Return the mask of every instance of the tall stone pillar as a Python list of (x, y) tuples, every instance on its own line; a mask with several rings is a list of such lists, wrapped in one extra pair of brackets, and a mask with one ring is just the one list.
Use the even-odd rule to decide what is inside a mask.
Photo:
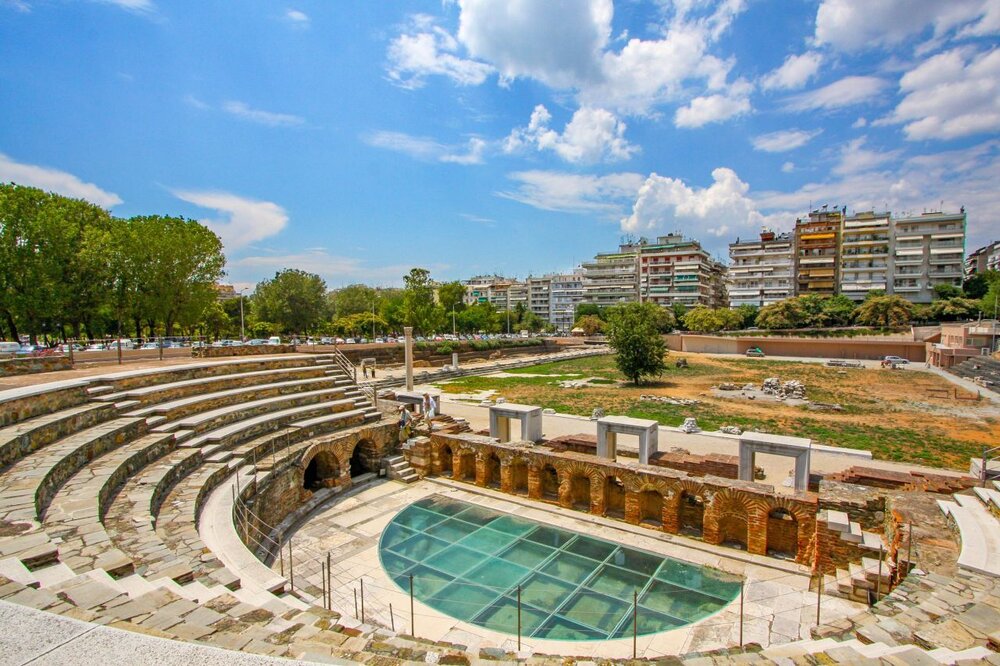
[(405, 355), (406, 391), (413, 391), (413, 348), (412, 327), (404, 327), (405, 345), (404, 343)]

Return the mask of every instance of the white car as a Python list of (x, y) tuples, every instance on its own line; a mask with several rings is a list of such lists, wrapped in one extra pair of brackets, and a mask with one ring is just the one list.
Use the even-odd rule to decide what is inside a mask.
[(884, 356), (884, 361), (894, 364), (909, 364), (908, 360), (894, 355)]

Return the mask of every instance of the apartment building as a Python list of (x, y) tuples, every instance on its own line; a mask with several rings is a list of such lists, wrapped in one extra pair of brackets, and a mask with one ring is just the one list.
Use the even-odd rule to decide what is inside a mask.
[(778, 233), (765, 228), (756, 239), (738, 239), (729, 246), (730, 264), (728, 271), (728, 286), (729, 306), (734, 308), (743, 305), (764, 306), (795, 295), (794, 271), (795, 267), (795, 254), (794, 237), (792, 233)]
[(490, 276), (476, 276), (464, 281), (463, 284), (466, 289), (464, 300), (466, 305), (470, 305), (490, 302), (493, 292), (493, 284), (500, 282), (507, 282), (506, 278), (494, 275)]
[(697, 240), (686, 239), (679, 233), (658, 237), (654, 243), (643, 239), (634, 245), (638, 253), (638, 278), (639, 300), (643, 302), (652, 302), (664, 307), (679, 303), (689, 307), (700, 305), (712, 307), (724, 307), (728, 305), (725, 295), (725, 267), (713, 259)]
[(844, 210), (836, 208), (829, 210), (824, 206), (809, 213), (808, 219), (796, 219), (794, 234), (796, 249), (796, 293), (800, 295), (811, 294), (826, 296), (834, 295), (838, 289), (841, 224), (844, 216)]
[(893, 243), (893, 221), (889, 212), (880, 212), (868, 211), (859, 213), (843, 219), (840, 237), (839, 292), (855, 301), (863, 301), (870, 290), (879, 290), (889, 294), (892, 290), (891, 271), (891, 247)]
[(638, 248), (633, 244), (621, 245), (618, 253), (601, 253), (596, 255), (593, 261), (583, 263), (583, 302), (600, 306), (613, 306), (638, 300)]
[(567, 334), (572, 330), (575, 320), (576, 306), (584, 300), (584, 280), (582, 271), (578, 271), (571, 274), (553, 275), (550, 279), (550, 311), (548, 322), (557, 328), (558, 332)]
[(935, 285), (946, 284), (961, 287), (965, 268), (965, 244), (966, 216), (964, 208), (957, 214), (938, 212), (928, 212), (920, 215), (896, 218), (894, 232), (892, 285), (891, 292), (916, 303), (930, 303), (933, 299)]
[(548, 324), (550, 320), (551, 302), (551, 286), (552, 276), (547, 275), (537, 277), (531, 276), (527, 279), (526, 284), (528, 292), (528, 309)]
[(965, 261), (965, 276), (966, 280), (976, 274), (984, 272), (988, 270), (996, 270), (1000, 271), (1000, 239), (976, 250), (969, 254)]

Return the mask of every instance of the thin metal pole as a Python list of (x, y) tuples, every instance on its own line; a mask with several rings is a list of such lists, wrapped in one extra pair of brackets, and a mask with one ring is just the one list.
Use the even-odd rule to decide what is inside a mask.
[(329, 610), (327, 602), (326, 575), (325, 562), (321, 561), (321, 584), (323, 600), (323, 607), (328, 610)]
[(354, 597), (355, 613), (355, 617), (359, 616), (358, 610), (357, 589), (353, 588)]
[(881, 591), (881, 583), (882, 569), (884, 550), (880, 543), (878, 574), (876, 585), (876, 593), (875, 600), (876, 604), (879, 600)]
[(908, 531), (907, 558), (907, 569), (906, 573), (909, 573), (909, 571), (912, 567), (912, 561), (911, 557), (912, 551), (912, 529), (913, 525), (912, 522), (909, 524)]
[(392, 631), (395, 632), (395, 627), (393, 611), (391, 602), (390, 604), (389, 602), (389, 607), (391, 626)]
[(744, 615), (744, 589), (745, 583), (741, 579), (740, 596), (740, 611), (739, 634), (739, 644), (742, 649), (743, 646), (743, 637)]
[(413, 598), (414, 598), (413, 589), (413, 576), (411, 573), (409, 576), (410, 602), (411, 618), (411, 636), (416, 637), (415, 628), (414, 603)]
[(327, 575), (328, 606), (328, 610), (332, 610), (332, 576), (331, 559), (331, 555), (328, 551), (326, 559)]
[(521, 620), (521, 587), (519, 584), (517, 587), (517, 627), (518, 647), (518, 651), (522, 650), (521, 649), (521, 633), (522, 629)]
[(822, 571), (818, 571), (817, 586), (817, 595), (816, 618), (816, 625), (819, 626), (820, 624), (820, 615), (821, 611), (820, 609), (822, 592), (823, 590), (824, 580)]
[(633, 659), (637, 659), (637, 590), (634, 589), (633, 594)]
[(294, 592), (294, 568), (293, 557), (292, 542), (290, 538), (288, 542), (289, 558), (289, 565), (290, 583), (292, 591)]
[(283, 550), (279, 542), (278, 546), (280, 565), (280, 573), (283, 578), (285, 574), (284, 569), (284, 561)]
[(362, 623), (365, 623), (365, 610), (364, 587), (364, 582), (363, 577), (360, 579), (361, 597), (361, 619)]

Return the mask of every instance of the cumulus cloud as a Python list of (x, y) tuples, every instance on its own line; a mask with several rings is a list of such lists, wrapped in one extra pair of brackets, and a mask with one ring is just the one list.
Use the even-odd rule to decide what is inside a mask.
[(612, 219), (618, 218), (633, 200), (644, 179), (640, 174), (625, 172), (596, 176), (553, 171), (533, 170), (512, 173), (507, 176), (517, 184), (516, 189), (496, 192), (497, 195), (544, 210), (563, 212), (594, 214)]
[(553, 88), (575, 92), (580, 106), (607, 109), (618, 114), (649, 114), (661, 103), (693, 101), (679, 117), (690, 126), (734, 116), (750, 106), (743, 82), (727, 82), (734, 61), (716, 56), (711, 50), (745, 4), (740, 0), (674, 4), (672, 16), (659, 27), (659, 35), (651, 39), (629, 38), (622, 47), (619, 39), (610, 39), (614, 7), (610, 0), (457, 0), (460, 8), (459, 27), (456, 37), (437, 27), (429, 17), (416, 17), (415, 24), (389, 46), (389, 77), (401, 85), (418, 88), (429, 74), (445, 75), (462, 84), (481, 84), (492, 71), (498, 71), (502, 83), (519, 78), (531, 78)]
[(463, 146), (446, 145), (426, 137), (417, 137), (402, 132), (386, 131), (378, 131), (362, 136), (362, 140), (369, 145), (405, 154), (415, 159), (428, 162), (440, 162), (470, 165), (482, 163), (487, 143), (478, 137), (473, 137)]
[(288, 126), (298, 126), (304, 124), (304, 118), (295, 115), (271, 112), (253, 108), (241, 101), (228, 101), (221, 106), (224, 111), (236, 117), (255, 123), (273, 127)]
[(1000, 48), (988, 52), (967, 54), (963, 49), (953, 49), (929, 58), (901, 78), (899, 86), (903, 99), (885, 122), (902, 123), (905, 136), (911, 140), (938, 139), (951, 139), (981, 133), (1000, 131)]
[(713, 184), (704, 188), (694, 188), (677, 179), (650, 174), (639, 190), (630, 215), (620, 220), (623, 230), (635, 232), (661, 232), (680, 231), (686, 235), (704, 239), (711, 250), (721, 251), (723, 245), (708, 238), (725, 239), (761, 225), (763, 218), (754, 202), (748, 195), (749, 185), (741, 180), (732, 169), (719, 167), (712, 171)]
[(455, 38), (442, 28), (435, 25), (431, 16), (417, 15), (412, 17), (406, 32), (393, 39), (388, 50), (388, 78), (402, 88), (415, 89), (423, 86), (427, 77), (433, 75), (446, 76), (459, 85), (479, 85), (494, 71), (490, 65), (456, 55), (459, 45)]
[(209, 218), (200, 220), (219, 236), (228, 250), (244, 247), (251, 243), (276, 235), (284, 229), (288, 221), (288, 215), (282, 207), (275, 203), (250, 199), (226, 192), (214, 191), (173, 190), (172, 194), (179, 199), (202, 208), (210, 209), (222, 214), (222, 218)]
[(12, 182), (22, 185), (35, 187), (73, 198), (83, 199), (106, 208), (122, 203), (122, 199), (117, 194), (107, 191), (92, 183), (85, 182), (70, 173), (52, 168), (18, 162), (0, 152), (0, 182)]
[(754, 148), (759, 151), (776, 153), (789, 151), (803, 146), (821, 133), (821, 129), (811, 131), (796, 129), (778, 131), (756, 136), (751, 139)]
[(815, 39), (818, 44), (827, 44), (836, 49), (851, 51), (880, 46), (897, 45), (931, 27), (935, 37), (941, 37), (954, 30), (961, 36), (981, 36), (1000, 33), (1000, 9), (995, 0), (823, 0), (816, 14)]
[(788, 161), (783, 163), (781, 169), (782, 173), (793, 173), (795, 170), (795, 165), (792, 161)]
[(679, 108), (675, 114), (674, 121), (676, 126), (682, 128), (698, 128), (710, 123), (720, 122), (749, 112), (751, 108), (748, 96), (748, 88), (742, 88), (735, 86), (728, 94), (717, 94), (694, 98), (686, 105)]
[[(317, 247), (297, 250), (247, 256), (229, 262), (229, 273), (234, 282), (239, 282), (241, 278), (251, 286), (261, 279), (271, 277), (276, 272), (286, 268), (292, 267), (320, 275), (331, 287), (356, 282), (377, 283), (381, 284), (401, 282), (401, 276), (405, 275), (413, 266), (408, 264), (373, 266), (355, 256), (332, 255), (326, 248)], [(444, 270), (448, 267), (441, 264), (434, 264), (426, 267), (436, 272)]]
[(881, 93), (887, 85), (886, 81), (878, 77), (866, 76), (848, 76), (818, 89), (792, 96), (786, 100), (787, 108), (794, 111), (805, 111), (827, 109), (835, 109), (853, 105), (867, 101)]
[(761, 79), (761, 88), (765, 90), (780, 89), (797, 89), (802, 87), (816, 75), (823, 60), (823, 56), (819, 52), (812, 51), (801, 54), (788, 56), (781, 66), (770, 72)]
[(612, 113), (604, 109), (584, 107), (576, 111), (561, 133), (550, 128), (551, 115), (544, 105), (537, 105), (533, 111), (528, 126), (514, 129), (503, 142), (504, 151), (510, 153), (532, 147), (539, 151), (550, 150), (569, 163), (588, 163), (620, 161), (628, 159), (640, 149), (625, 140), (626, 125)]

